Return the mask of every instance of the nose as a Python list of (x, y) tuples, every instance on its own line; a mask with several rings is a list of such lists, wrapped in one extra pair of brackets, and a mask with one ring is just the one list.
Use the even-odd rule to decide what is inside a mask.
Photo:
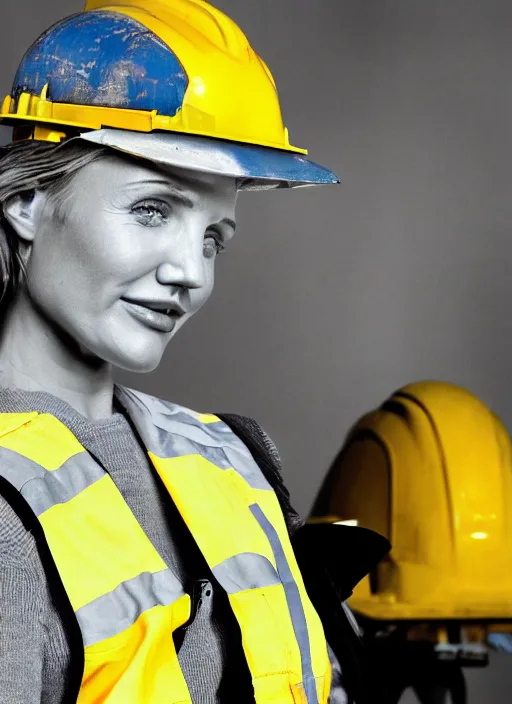
[(205, 261), (203, 253), (203, 233), (192, 232), (190, 230), (181, 232), (179, 237), (171, 237), (164, 255), (164, 259), (157, 268), (156, 275), (158, 283), (164, 285), (190, 289), (199, 289), (205, 285), (207, 274), (205, 267)]

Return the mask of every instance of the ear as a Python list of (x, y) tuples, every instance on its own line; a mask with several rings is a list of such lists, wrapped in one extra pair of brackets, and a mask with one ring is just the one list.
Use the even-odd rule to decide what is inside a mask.
[(36, 233), (39, 227), (41, 217), (46, 201), (46, 195), (40, 191), (34, 190), (15, 195), (7, 199), (3, 205), (3, 212), (5, 217), (21, 239), (28, 243), (33, 242)]

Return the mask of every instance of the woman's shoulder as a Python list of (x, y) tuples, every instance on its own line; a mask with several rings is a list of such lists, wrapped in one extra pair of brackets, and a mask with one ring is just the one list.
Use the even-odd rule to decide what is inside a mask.
[(214, 412), (201, 412), (171, 401), (136, 390), (123, 387), (116, 387), (116, 394), (122, 403), (129, 406), (135, 405), (146, 410), (152, 417), (154, 421), (158, 421), (159, 416), (164, 416), (179, 422), (183, 420), (201, 425), (215, 426), (216, 423), (222, 423), (230, 429), (248, 448), (252, 454), (256, 454), (258, 459), (271, 466), (274, 471), (280, 473), (281, 469), (281, 461), (279, 453), (275, 444), (263, 427), (254, 418), (238, 414)]
[[(253, 457), (261, 472), (276, 494), (284, 514), (287, 523), (291, 531), (296, 530), (302, 523), (301, 519), (290, 503), (290, 495), (283, 481), (281, 460), (279, 452), (274, 442), (258, 421), (251, 417), (232, 413), (214, 412), (199, 412), (182, 405), (136, 390), (118, 387), (117, 394), (121, 401), (130, 404), (142, 405), (153, 417), (158, 422), (158, 416), (166, 416), (168, 421), (170, 417), (179, 423), (183, 420), (194, 423), (208, 425), (213, 429), (218, 421), (228, 428), (245, 446)], [(174, 427), (166, 421), (166, 428)], [(222, 433), (225, 438), (225, 427)]]

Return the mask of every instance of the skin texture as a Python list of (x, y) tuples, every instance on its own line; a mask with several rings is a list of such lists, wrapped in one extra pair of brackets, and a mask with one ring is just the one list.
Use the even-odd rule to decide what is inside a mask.
[[(146, 372), (155, 369), (174, 334), (208, 299), (213, 289), (215, 259), (233, 235), (237, 191), (234, 179), (178, 169), (162, 169), (148, 162), (129, 159), (114, 154), (81, 168), (65, 191), (56, 200), (43, 191), (15, 197), (4, 204), (4, 213), (22, 241), (27, 271), (26, 281), (6, 318), (0, 342), (1, 383), (31, 390), (44, 390), (59, 396), (91, 420), (108, 417), (112, 411), (112, 370), (115, 366), (135, 372)], [(160, 307), (173, 307), (172, 330), (162, 331), (145, 322), (127, 301), (159, 302)]]

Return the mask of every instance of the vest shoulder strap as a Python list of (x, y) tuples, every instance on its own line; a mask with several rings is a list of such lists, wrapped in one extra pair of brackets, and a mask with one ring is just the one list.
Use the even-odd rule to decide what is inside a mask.
[(240, 438), (252, 455), (264, 476), (275, 492), (285, 519), (289, 534), (294, 535), (302, 526), (304, 522), (291, 504), (289, 492), (284, 483), (282, 476), (282, 465), (278, 450), (272, 440), (258, 423), (254, 420), (244, 416), (233, 414), (214, 414), (219, 418)]
[[(325, 536), (330, 526), (307, 526), (292, 506), (289, 493), (283, 481), (279, 453), (273, 442), (257, 422), (250, 418), (233, 414), (215, 414), (244, 442), (267, 480), (275, 491), (285, 518), (292, 540), (292, 545), (310, 598), (323, 624), (326, 638), (340, 664), (342, 672), (342, 682), (350, 703), (368, 704), (366, 660), (362, 640), (344, 606), (345, 599), (349, 597), (354, 586), (388, 551), (390, 545), (382, 537), (363, 529), (348, 531), (336, 531), (337, 537), (342, 534), (344, 539), (341, 545), (333, 539), (332, 532)], [(363, 566), (356, 557), (362, 541), (370, 557)], [(346, 553), (348, 559), (340, 561), (335, 556)], [(318, 546), (318, 538), (322, 544)]]

